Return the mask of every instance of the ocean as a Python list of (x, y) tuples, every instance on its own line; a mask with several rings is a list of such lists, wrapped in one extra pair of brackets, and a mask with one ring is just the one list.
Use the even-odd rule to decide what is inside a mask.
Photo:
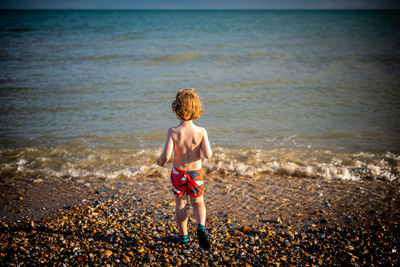
[(372, 179), (398, 181), (400, 176), (400, 11), (235, 11), (75, 10), (39, 11), (0, 11), (0, 178), (28, 177), (71, 179), (135, 179), (139, 177), (168, 176), (169, 169), (156, 166), (155, 161), (161, 152), (167, 128), (179, 124), (170, 106), (179, 88), (195, 88), (203, 101), (204, 115), (195, 123), (206, 128), (215, 153), (213, 159), (203, 161), (206, 171), (216, 171), (225, 176), (284, 175), (291, 175), (308, 178), (353, 180)]

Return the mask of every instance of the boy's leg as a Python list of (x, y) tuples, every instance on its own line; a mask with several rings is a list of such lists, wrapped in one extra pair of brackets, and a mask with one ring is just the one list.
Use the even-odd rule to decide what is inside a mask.
[(196, 220), (198, 224), (205, 226), (206, 214), (206, 210), (203, 198), (203, 196), (198, 197), (194, 197), (190, 196), (191, 206), (192, 204), (193, 209), (193, 213)]
[(205, 205), (203, 200), (203, 196), (197, 197), (192, 197), (191, 195), (190, 200), (193, 207), (193, 212), (198, 224), (197, 233), (199, 240), (200, 247), (204, 249), (209, 249), (211, 244), (210, 243), (209, 239), (205, 225), (206, 211)]
[(187, 224), (188, 220), (187, 209), (187, 194), (184, 194), (179, 198), (175, 196), (176, 208), (176, 219), (178, 226), (180, 234), (180, 235), (184, 236), (188, 235)]

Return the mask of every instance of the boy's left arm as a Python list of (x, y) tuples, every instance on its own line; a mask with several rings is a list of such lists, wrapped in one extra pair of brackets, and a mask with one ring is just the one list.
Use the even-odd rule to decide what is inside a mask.
[(202, 151), (205, 158), (210, 159), (212, 155), (212, 152), (208, 137), (208, 135), (206, 129), (203, 128), (203, 137), (201, 147), (201, 151)]
[(161, 155), (157, 160), (157, 164), (160, 166), (164, 166), (164, 165), (170, 158), (172, 154), (173, 148), (173, 142), (171, 134), (171, 129), (169, 129), (167, 133), (166, 141), (165, 142), (164, 149)]

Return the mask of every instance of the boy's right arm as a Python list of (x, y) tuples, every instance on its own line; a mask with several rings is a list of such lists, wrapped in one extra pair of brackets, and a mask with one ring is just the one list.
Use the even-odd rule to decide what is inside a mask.
[(212, 154), (211, 146), (210, 145), (207, 132), (206, 129), (202, 129), (204, 130), (203, 135), (202, 143), (201, 145), (201, 149), (205, 158), (207, 159), (211, 158)]
[(172, 154), (173, 149), (173, 145), (172, 132), (171, 128), (169, 129), (168, 130), (167, 135), (164, 147), (164, 149), (161, 155), (157, 160), (157, 164), (160, 166), (164, 166), (164, 165), (170, 158)]

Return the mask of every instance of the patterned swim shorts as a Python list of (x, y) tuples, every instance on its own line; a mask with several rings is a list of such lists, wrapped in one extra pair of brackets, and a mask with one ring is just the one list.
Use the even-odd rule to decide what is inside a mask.
[(189, 196), (195, 197), (199, 197), (203, 195), (204, 189), (204, 185), (203, 178), (202, 169), (193, 171), (187, 171), (179, 169), (173, 167), (171, 171), (171, 176), (172, 188), (175, 195), (179, 198), (187, 192)]

